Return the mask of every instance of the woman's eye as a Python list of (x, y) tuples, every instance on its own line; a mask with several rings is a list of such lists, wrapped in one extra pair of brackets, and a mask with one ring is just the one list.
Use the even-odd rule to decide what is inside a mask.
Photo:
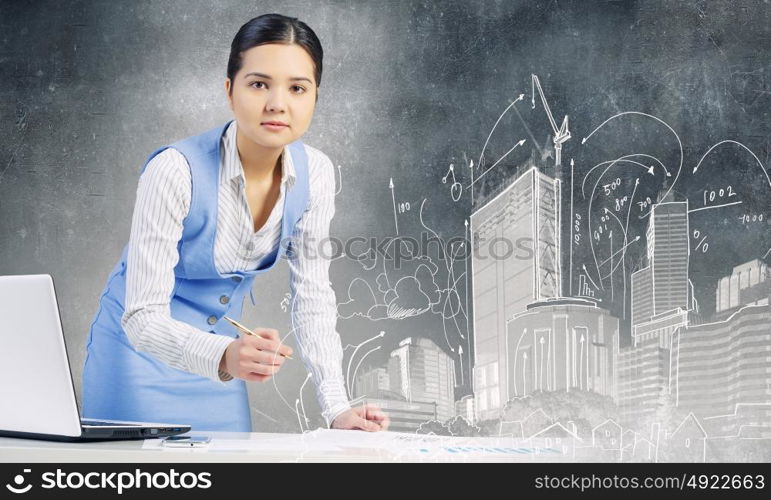
[[(291, 87), (292, 89), (296, 89), (294, 93), (303, 93), (307, 91), (304, 87), (297, 85)], [(249, 85), (255, 88), (261, 88), (256, 86), (258, 85), (265, 85), (265, 82), (259, 81), (257, 81), (252, 83)]]

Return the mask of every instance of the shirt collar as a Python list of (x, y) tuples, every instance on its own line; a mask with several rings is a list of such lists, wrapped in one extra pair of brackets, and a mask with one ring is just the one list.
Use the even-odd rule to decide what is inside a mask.
[[(222, 169), (222, 180), (228, 181), (240, 178), (245, 182), (245, 178), (242, 165), (236, 144), (237, 121), (233, 120), (227, 128), (223, 139), (224, 149), (225, 149), (223, 157), (224, 163)], [(296, 178), (295, 170), (289, 148), (285, 145), (282, 152), (282, 170), (281, 183), (286, 184), (289, 189), (293, 186)]]

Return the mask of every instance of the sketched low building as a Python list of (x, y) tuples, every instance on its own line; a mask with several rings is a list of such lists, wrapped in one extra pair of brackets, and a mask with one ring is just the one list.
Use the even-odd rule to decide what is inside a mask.
[(721, 278), (716, 288), (716, 312), (714, 320), (724, 320), (730, 316), (742, 307), (749, 305), (768, 305), (771, 294), (771, 270), (765, 262), (760, 259), (755, 259), (734, 267), (731, 275)]
[(414, 431), (421, 423), (431, 420), (447, 421), (456, 415), (456, 404), (454, 397), (455, 368), (453, 360), (430, 339), (409, 337), (401, 341), (396, 349), (391, 352), (387, 366), (377, 366), (355, 376), (352, 392), (357, 399), (370, 401), (388, 408), (387, 412), (392, 419), (392, 429)]
[(390, 420), (388, 431), (401, 432), (415, 432), (422, 423), (438, 419), (436, 402), (407, 401), (402, 394), (381, 390), (371, 395), (358, 397), (351, 400), (351, 406), (357, 406), (364, 404), (372, 404), (377, 406), (387, 414)]
[(424, 402), (429, 401), (436, 404), (437, 419), (444, 421), (455, 417), (455, 368), (454, 361), (439, 347), (431, 340), (427, 338), (406, 338), (400, 342), (398, 348), (392, 351), (388, 363), (388, 372), (390, 376), (390, 390), (402, 394), (407, 401)]
[(508, 372), (508, 394), (503, 395), (505, 400), (529, 395), (535, 391), (569, 391), (573, 388), (590, 391), (611, 397), (615, 396), (614, 356), (618, 339), (619, 321), (606, 310), (598, 307), (595, 301), (576, 298), (560, 298), (530, 304), (525, 312), (514, 315), (507, 323), (506, 349)]
[(620, 423), (625, 426), (634, 426), (640, 421), (654, 417), (662, 396), (671, 397), (671, 353), (673, 342), (679, 329), (688, 324), (691, 314), (679, 308), (653, 317), (633, 330), (633, 344), (619, 349), (616, 361), (618, 380), (617, 400)]
[(475, 403), (473, 395), (467, 395), (462, 397), (457, 401), (455, 403), (455, 408), (456, 416), (461, 416), (465, 418), (469, 423), (474, 424), (475, 420)]
[(771, 398), (771, 304), (744, 306), (722, 321), (690, 326), (677, 331), (673, 337), (672, 362), (672, 394), (678, 408), (692, 412), (707, 424), (710, 436), (743, 436), (761, 433), (771, 438)]
[(390, 379), (388, 371), (385, 367), (375, 367), (361, 374), (356, 377), (352, 391), (354, 397), (358, 397), (367, 395), (371, 395), (382, 390), (390, 390)]

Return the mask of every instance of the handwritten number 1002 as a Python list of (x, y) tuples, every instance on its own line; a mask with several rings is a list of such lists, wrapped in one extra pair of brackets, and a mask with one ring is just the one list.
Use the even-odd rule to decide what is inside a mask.
[(703, 195), (704, 205), (706, 206), (709, 202), (713, 202), (717, 198), (724, 198), (736, 196), (736, 193), (730, 184), (724, 190), (723, 188), (716, 190), (704, 190)]

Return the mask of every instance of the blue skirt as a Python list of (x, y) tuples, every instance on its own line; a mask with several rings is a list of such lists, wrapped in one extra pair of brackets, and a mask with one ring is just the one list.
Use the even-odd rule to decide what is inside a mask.
[(86, 357), (83, 372), (83, 416), (89, 418), (170, 423), (191, 425), (193, 430), (230, 431), (251, 432), (250, 411), (245, 381), (237, 379), (221, 384), (202, 376), (176, 369), (146, 353), (136, 351), (130, 343), (120, 323), (124, 309), (120, 302), (109, 294), (112, 276), (101, 298), (98, 310), (89, 333)]

